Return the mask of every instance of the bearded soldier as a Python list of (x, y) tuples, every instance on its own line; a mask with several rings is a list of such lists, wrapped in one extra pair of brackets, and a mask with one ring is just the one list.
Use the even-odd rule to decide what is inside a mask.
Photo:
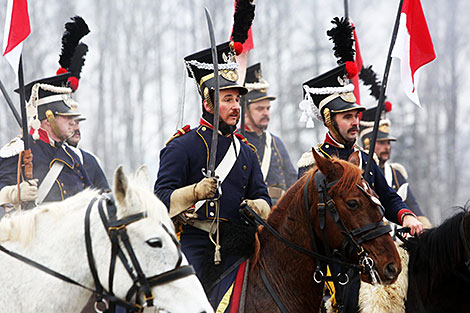
[[(265, 219), (270, 211), (271, 203), (256, 154), (241, 136), (234, 134), (240, 117), (240, 95), (246, 94), (247, 90), (236, 83), (238, 77), (236, 69), (235, 54), (230, 41), (217, 46), (220, 89), (219, 100), (219, 133), (217, 137), (216, 166), (215, 173), (218, 179), (205, 177), (204, 173), (209, 167), (212, 144), (212, 131), (214, 127), (214, 104), (215, 82), (211, 50), (207, 49), (185, 57), (189, 77), (195, 80), (202, 99), (202, 115), (199, 125), (192, 129), (188, 125), (179, 130), (161, 151), (159, 171), (154, 190), (155, 194), (167, 205), (171, 216), (184, 221), (181, 234), (181, 246), (188, 260), (194, 267), (199, 278), (205, 283), (208, 277), (220, 269), (227, 270), (241, 257), (232, 250), (224, 251), (224, 235), (218, 231), (224, 226), (238, 223), (241, 217), (239, 210), (242, 202), (246, 202), (260, 215)], [(237, 271), (233, 269), (216, 287), (205, 286), (212, 304), (217, 308), (221, 299), (230, 297), (232, 283)], [(203, 266), (209, 263), (213, 266), (215, 262), (222, 262), (214, 268)], [(221, 249), (222, 253), (219, 260), (216, 252)], [(222, 313), (227, 307), (220, 307)]]
[(24, 174), (23, 169), (18, 165), (19, 155), (23, 148), (23, 140), (17, 137), (0, 150), (0, 205), (13, 204), (17, 206), (22, 202), (34, 202), (38, 204), (43, 201), (59, 201), (71, 196), (92, 185), (85, 170), (78, 157), (64, 141), (73, 135), (73, 128), (74, 120), (79, 114), (76, 110), (76, 105), (71, 98), (72, 89), (66, 86), (70, 74), (67, 73), (34, 81), (25, 86), (26, 99), (29, 99), (27, 107), (28, 116), (31, 121), (30, 139), (33, 158), (33, 180), (23, 180)]
[(62, 49), (59, 61), (60, 67), (56, 76), (40, 79), (27, 84), (25, 88), (26, 109), (28, 122), (30, 129), (29, 134), (24, 132), (23, 136), (28, 136), (31, 144), (33, 171), (33, 179), (26, 180), (25, 168), (22, 164), (23, 140), (19, 137), (14, 139), (0, 150), (0, 205), (12, 204), (17, 207), (23, 202), (32, 202), (37, 205), (45, 201), (60, 201), (75, 194), (92, 185), (84, 168), (79, 158), (65, 142), (73, 133), (74, 118), (80, 115), (77, 111), (77, 104), (72, 98), (72, 94), (78, 87), (81, 71), (88, 48), (86, 44), (79, 42), (82, 37), (89, 33), (89, 28), (81, 17), (75, 16), (65, 26), (65, 31), (62, 37)]
[(81, 137), (80, 123), (87, 119), (81, 116), (74, 119), (73, 133), (72, 137), (68, 138), (67, 142), (75, 153), (79, 156), (81, 162), (84, 166), (94, 187), (99, 189), (104, 192), (110, 191), (110, 188), (107, 179), (101, 166), (100, 160), (93, 154), (83, 149), (78, 147)]
[(271, 102), (277, 98), (267, 95), (268, 82), (262, 77), (260, 62), (247, 68), (245, 87), (250, 91), (241, 99), (245, 106), (245, 135), (248, 141), (255, 146), (261, 166), (263, 176), (268, 187), (269, 194), (274, 204), (296, 180), (297, 174), (292, 164), (286, 148), (280, 138), (267, 131), (270, 119), (270, 114)]

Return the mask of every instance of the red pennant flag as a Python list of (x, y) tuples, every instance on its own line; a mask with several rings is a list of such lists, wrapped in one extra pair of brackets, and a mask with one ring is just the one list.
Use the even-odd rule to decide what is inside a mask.
[(400, 22), (395, 45), (392, 52), (392, 56), (401, 59), (401, 75), (403, 87), (406, 94), (413, 102), (420, 106), (418, 94), (419, 70), (422, 66), (434, 60), (436, 57), (432, 41), (421, 5), (420, 0), (404, 0), (401, 12)]
[[(359, 74), (363, 66), (363, 63), (356, 32), (356, 30), (354, 27), (353, 33), (355, 45), (355, 62), (358, 72)], [(354, 87), (354, 94), (356, 99), (356, 103), (361, 106), (360, 99), (359, 79), (359, 75), (355, 75), (352, 79), (352, 80)], [(355, 27), (351, 19), (350, 20), (351, 26)]]
[(13, 68), (16, 74), (18, 72), (19, 60), (22, 50), (22, 42), (28, 37), (31, 32), (28, 10), (27, 0), (8, 0), (7, 7), (4, 35), (3, 46), (3, 54)]

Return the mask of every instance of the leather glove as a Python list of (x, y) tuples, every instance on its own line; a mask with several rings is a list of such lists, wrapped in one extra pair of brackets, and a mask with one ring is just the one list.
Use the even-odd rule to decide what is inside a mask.
[(253, 209), (261, 218), (266, 219), (267, 219), (268, 216), (271, 210), (271, 209), (268, 203), (263, 199), (259, 199), (251, 200), (247, 199), (242, 202), (245, 203)]
[[(33, 179), (20, 183), (20, 201), (34, 201), (37, 197), (38, 188), (37, 183), (38, 185), (38, 179)], [(0, 206), (7, 203), (18, 204), (18, 185), (9, 185), (11, 186), (6, 186), (0, 190)]]
[(217, 180), (213, 178), (203, 178), (200, 182), (177, 189), (172, 192), (170, 199), (170, 216), (171, 218), (178, 215), (194, 205), (194, 204), (200, 200), (209, 199), (214, 197), (217, 191)]

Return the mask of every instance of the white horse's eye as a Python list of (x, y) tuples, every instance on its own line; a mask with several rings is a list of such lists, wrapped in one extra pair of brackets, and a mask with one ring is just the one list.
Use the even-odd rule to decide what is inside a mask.
[(146, 242), (148, 245), (154, 248), (162, 248), (162, 240), (160, 238), (156, 237), (154, 238), (148, 239)]

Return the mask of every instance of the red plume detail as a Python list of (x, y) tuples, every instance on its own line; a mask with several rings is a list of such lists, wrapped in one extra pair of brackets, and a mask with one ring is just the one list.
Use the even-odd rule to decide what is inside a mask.
[(348, 74), (348, 78), (351, 79), (358, 74), (358, 70), (356, 65), (355, 63), (351, 61), (347, 61), (345, 64), (347, 73)]
[(385, 112), (390, 112), (392, 109), (392, 103), (390, 101), (386, 101), (385, 104)]
[(73, 89), (71, 90), (75, 91), (77, 90), (79, 85), (79, 79), (73, 76), (71, 77), (69, 77), (68, 80), (69, 86)]
[(234, 50), (237, 56), (241, 54), (243, 51), (243, 47), (242, 43), (238, 42), (234, 42), (233, 47)]
[(65, 68), (61, 67), (57, 70), (56, 75), (58, 75), (63, 74), (68, 72)]

